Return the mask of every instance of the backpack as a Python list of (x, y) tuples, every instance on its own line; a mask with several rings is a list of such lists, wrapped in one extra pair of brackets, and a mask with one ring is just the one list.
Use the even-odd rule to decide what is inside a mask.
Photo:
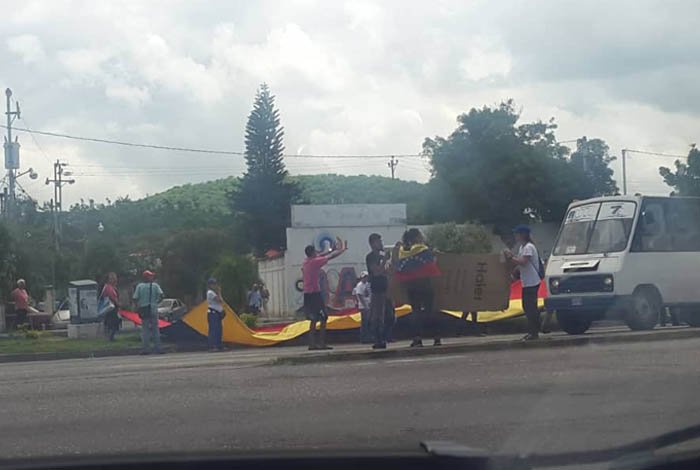
[(531, 261), (530, 261), (533, 266), (537, 272), (540, 279), (542, 281), (545, 277), (545, 266), (543, 262), (542, 258), (539, 253), (539, 251), (537, 251), (538, 257), (538, 266), (535, 266), (531, 259)]

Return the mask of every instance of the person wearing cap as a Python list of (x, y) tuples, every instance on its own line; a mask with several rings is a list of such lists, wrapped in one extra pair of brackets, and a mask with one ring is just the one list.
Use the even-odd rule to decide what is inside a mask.
[(517, 256), (508, 250), (504, 251), (505, 256), (514, 264), (522, 285), (522, 303), (525, 314), (528, 321), (528, 334), (522, 339), (527, 341), (538, 339), (541, 325), (540, 322), (540, 312), (537, 304), (538, 298), (538, 292), (541, 281), (540, 272), (540, 258), (537, 249), (532, 241), (530, 228), (526, 225), (518, 225), (513, 230), (516, 240), (520, 244)]
[(147, 270), (142, 273), (143, 282), (139, 283), (136, 287), (132, 298), (136, 306), (139, 315), (142, 321), (141, 329), (142, 345), (141, 355), (149, 354), (151, 339), (153, 343), (153, 353), (162, 354), (160, 343), (160, 334), (158, 326), (158, 316), (157, 312), (158, 306), (163, 297), (163, 292), (158, 283), (154, 282), (155, 278), (155, 273)]
[(11, 298), (14, 303), (14, 307), (16, 318), (15, 325), (21, 325), (26, 324), (28, 319), (29, 297), (26, 287), (26, 283), (24, 279), (18, 279), (16, 288), (11, 293)]
[(222, 321), (225, 315), (220, 288), (215, 278), (209, 278), (207, 285), (207, 294), (208, 312), (207, 316), (208, 320), (208, 342), (210, 351), (223, 351), (222, 336)]
[(360, 313), (361, 317), (360, 338), (362, 343), (366, 344), (372, 342), (372, 335), (370, 334), (369, 323), (371, 292), (370, 286), (368, 281), (369, 277), (368, 271), (364, 271), (360, 274), (360, 278), (352, 293), (356, 301), (357, 307)]

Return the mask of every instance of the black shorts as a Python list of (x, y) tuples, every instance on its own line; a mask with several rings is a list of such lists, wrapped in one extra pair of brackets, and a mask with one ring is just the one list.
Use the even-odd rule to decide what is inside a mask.
[(308, 320), (313, 321), (324, 321), (327, 317), (326, 310), (322, 295), (319, 291), (314, 293), (304, 293), (304, 312)]

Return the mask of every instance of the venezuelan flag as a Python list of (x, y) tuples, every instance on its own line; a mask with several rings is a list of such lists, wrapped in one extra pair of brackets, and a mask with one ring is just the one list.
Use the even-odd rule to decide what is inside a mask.
[(408, 282), (419, 279), (441, 276), (441, 273), (437, 265), (437, 261), (433, 252), (427, 245), (421, 244), (411, 246), (408, 250), (402, 248), (399, 251), (399, 258), (395, 268), (395, 277), (400, 282)]

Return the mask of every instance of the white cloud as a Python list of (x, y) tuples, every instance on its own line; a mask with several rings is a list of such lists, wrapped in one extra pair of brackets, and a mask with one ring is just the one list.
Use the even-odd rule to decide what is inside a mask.
[(9, 51), (19, 56), (24, 64), (36, 63), (44, 60), (46, 56), (40, 40), (37, 36), (29, 34), (22, 34), (24, 35), (15, 36), (7, 39), (7, 46)]
[(124, 102), (135, 107), (140, 107), (150, 100), (150, 94), (147, 88), (143, 87), (137, 87), (126, 85), (110, 85), (104, 90), (107, 97), (115, 100)]

